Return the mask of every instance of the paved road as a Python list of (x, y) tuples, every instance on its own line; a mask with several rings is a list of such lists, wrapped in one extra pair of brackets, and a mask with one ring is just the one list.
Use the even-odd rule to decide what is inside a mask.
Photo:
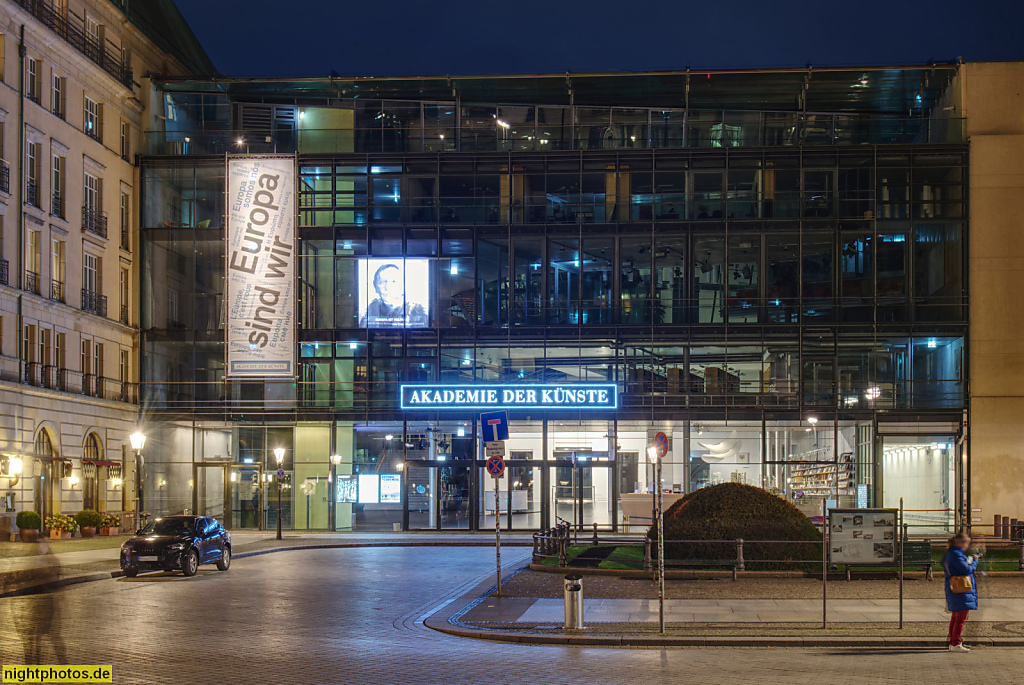
[[(90, 583), (49, 595), (0, 599), (0, 656), (4, 664), (23, 663), (23, 639), (46, 604), (55, 600), (62, 617), (56, 635), (65, 639), (68, 663), (113, 664), (116, 683), (440, 683), (642, 683), (702, 681), (707, 683), (866, 684), (891, 683), (1008, 683), (1024, 681), (1024, 658), (1013, 649), (979, 649), (967, 655), (911, 650), (740, 649), (612, 649), (514, 645), (469, 640), (434, 632), (417, 622), (435, 607), (481, 582), (493, 563), (493, 552), (484, 548), (434, 548), (413, 547), (295, 551), (237, 560), (227, 574), (205, 566), (196, 578), (154, 575)], [(508, 549), (502, 555), (507, 564), (524, 557), (528, 550)], [(42, 663), (54, 663), (50, 644), (44, 638)]]

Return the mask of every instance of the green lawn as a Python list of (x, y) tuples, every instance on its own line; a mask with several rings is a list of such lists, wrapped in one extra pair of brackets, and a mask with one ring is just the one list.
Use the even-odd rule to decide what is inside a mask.
[[(602, 569), (643, 570), (644, 552), (644, 545), (616, 545), (607, 557), (600, 561), (597, 567)], [(982, 558), (981, 570), (1004, 571), (1017, 570), (1020, 554), (1019, 548), (988, 548)], [(589, 545), (568, 545), (567, 557), (570, 566), (574, 565), (571, 561), (592, 547)], [(946, 551), (942, 546), (933, 546), (931, 555), (936, 564), (934, 570), (941, 574), (941, 564)], [(893, 571), (894, 565), (882, 566), (858, 566), (857, 571)], [(542, 566), (558, 566), (557, 558), (542, 560)], [(908, 564), (908, 569), (920, 571), (920, 564)], [(670, 567), (672, 560), (668, 560)]]

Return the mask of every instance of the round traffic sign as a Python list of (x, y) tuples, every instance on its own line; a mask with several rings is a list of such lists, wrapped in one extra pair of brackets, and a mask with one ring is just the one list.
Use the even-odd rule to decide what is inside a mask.
[(488, 473), (495, 478), (500, 478), (503, 474), (505, 469), (504, 458), (497, 456), (488, 459), (485, 467)]
[(276, 474), (278, 479), (283, 479), (285, 476), (285, 472), (283, 468), (279, 468)]
[(669, 448), (669, 443), (667, 435), (663, 432), (657, 432), (654, 443), (659, 458), (663, 458), (668, 454)]

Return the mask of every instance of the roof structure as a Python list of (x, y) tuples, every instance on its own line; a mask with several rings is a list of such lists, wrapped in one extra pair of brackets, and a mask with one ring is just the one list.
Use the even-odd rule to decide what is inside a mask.
[(209, 57), (172, 0), (110, 0), (116, 6), (124, 12), (128, 19), (159, 47), (176, 58), (193, 74), (199, 76), (208, 76), (215, 75), (217, 71)]
[(701, 110), (756, 110), (853, 112), (905, 116), (928, 112), (941, 96), (958, 69), (959, 64), (934, 64), (926, 65), (874, 67), (817, 67), (773, 69), (495, 75), (380, 77), (304, 77), (177, 79), (157, 79), (163, 89), (170, 91), (221, 93), (237, 100), (298, 103), (347, 98), (433, 101), (498, 104), (537, 104), (591, 106), (687, 108)]

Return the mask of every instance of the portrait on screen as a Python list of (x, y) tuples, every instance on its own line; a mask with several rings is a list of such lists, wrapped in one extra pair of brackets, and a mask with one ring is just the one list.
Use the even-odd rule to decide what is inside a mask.
[(369, 328), (389, 328), (426, 327), (429, 322), (429, 259), (406, 259), (368, 258), (359, 260), (358, 266), (359, 302), (359, 326)]

